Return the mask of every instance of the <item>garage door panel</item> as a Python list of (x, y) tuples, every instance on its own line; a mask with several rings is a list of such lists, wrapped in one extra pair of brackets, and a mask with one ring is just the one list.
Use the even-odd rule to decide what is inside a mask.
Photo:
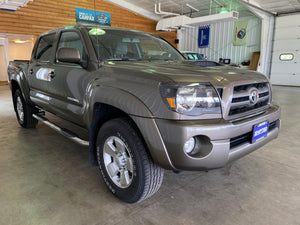
[[(289, 65), (289, 64), (298, 63), (300, 64), (300, 51), (296, 51), (282, 50), (283, 51), (279, 51), (273, 52), (272, 63), (282, 63), (284, 65), (290, 66)], [(280, 55), (283, 54), (293, 54), (293, 60), (289, 61), (284, 61), (280, 60)], [(275, 67), (276, 64), (274, 64)]]
[[(300, 14), (298, 15), (286, 16), (278, 17), (278, 19), (276, 21), (276, 28), (289, 27), (297, 27), (300, 23)], [(291, 18), (292, 16), (292, 20)]]
[[(284, 85), (296, 86), (300, 86), (300, 31), (300, 14), (292, 15), (280, 17), (276, 17), (275, 37), (273, 51), (272, 55), (271, 76), (271, 81), (273, 84)], [(293, 59), (289, 61), (280, 60), (280, 54), (293, 54)]]
[(296, 75), (292, 75), (290, 78), (290, 82), (292, 86), (300, 86), (300, 74), (294, 74)]
[(295, 50), (296, 50), (300, 51), (300, 37), (299, 39), (295, 39), (291, 40), (292, 39), (280, 40), (275, 40), (274, 45), (273, 51), (282, 51), (286, 50), (295, 52)]
[(275, 30), (275, 35), (274, 37), (275, 41), (280, 40), (296, 39), (295, 38), (295, 37), (300, 39), (300, 25), (296, 26), (298, 27), (285, 27)]
[(274, 85), (290, 85), (290, 76), (288, 76), (285, 74), (283, 74), (275, 73), (271, 75), (271, 83)]
[[(300, 65), (297, 63), (278, 63), (274, 65), (273, 64), (272, 71), (276, 71), (276, 73), (284, 73), (288, 74), (288, 73), (292, 74), (296, 74), (298, 69)], [(289, 71), (286, 70), (287, 66), (289, 69)], [(288, 72), (290, 71), (295, 71), (293, 72)]]

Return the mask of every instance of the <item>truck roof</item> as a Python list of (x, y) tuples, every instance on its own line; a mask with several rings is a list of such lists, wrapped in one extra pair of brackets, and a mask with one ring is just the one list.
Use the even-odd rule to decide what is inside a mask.
[(110, 29), (114, 30), (118, 30), (131, 31), (145, 33), (145, 32), (140, 31), (131, 29), (119, 28), (109, 26), (105, 25), (97, 24), (79, 23), (73, 25), (69, 25), (53, 29), (45, 32), (40, 35), (40, 36), (47, 35), (47, 34), (57, 32), (62, 30), (75, 29), (92, 28)]

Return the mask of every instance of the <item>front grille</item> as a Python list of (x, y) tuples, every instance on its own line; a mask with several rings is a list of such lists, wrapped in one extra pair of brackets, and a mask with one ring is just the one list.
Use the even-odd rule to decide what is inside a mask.
[[(237, 147), (246, 143), (251, 143), (252, 137), (252, 133), (254, 132), (249, 132), (247, 133), (230, 139), (230, 149)], [(268, 128), (268, 132), (272, 131), (273, 130), (278, 127), (279, 127), (279, 120), (275, 120), (277, 121), (270, 122)]]
[[(268, 105), (270, 101), (270, 90), (269, 85), (266, 81), (262, 83), (248, 84), (235, 86), (233, 90), (233, 95), (231, 103), (231, 106), (228, 115), (232, 116), (258, 109), (260, 108)], [(253, 103), (253, 102), (250, 101), (250, 92), (253, 90), (257, 90), (257, 101)]]
[(244, 134), (230, 139), (230, 149), (237, 147), (246, 143), (250, 143), (251, 141), (252, 136), (252, 132), (251, 132)]

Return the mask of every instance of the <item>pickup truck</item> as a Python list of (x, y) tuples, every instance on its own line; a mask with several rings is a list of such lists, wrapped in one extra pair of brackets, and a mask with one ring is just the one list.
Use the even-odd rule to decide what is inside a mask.
[[(176, 171), (188, 170), (192, 171), (209, 170), (219, 168), (259, 148), (278, 136), (280, 125), (280, 107), (272, 102), (271, 84), (265, 76), (256, 72), (226, 67), (216, 63), (203, 64), (186, 60), (179, 51), (163, 39), (155, 35), (139, 31), (92, 25), (77, 24), (52, 30), (40, 35), (34, 48), (30, 62), (14, 61), (9, 64), (8, 72), (14, 107), (19, 124), (25, 128), (35, 128), (39, 121), (45, 124), (78, 143), (89, 147), (90, 163), (98, 166), (107, 187), (119, 199), (128, 203), (140, 202), (157, 192), (162, 183), (164, 169)], [(50, 114), (84, 129), (88, 133), (89, 140), (84, 140), (72, 131), (48, 119)]]

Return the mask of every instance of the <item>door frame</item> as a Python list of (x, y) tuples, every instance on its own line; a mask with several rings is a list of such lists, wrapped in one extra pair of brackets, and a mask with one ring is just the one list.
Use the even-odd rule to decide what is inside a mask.
[[(9, 43), (8, 38), (5, 37), (0, 34), (0, 46), (3, 46), (4, 48), (4, 55), (5, 61), (4, 63), (6, 68), (8, 67), (9, 63)], [(6, 80), (2, 81), (0, 81), (1, 83), (4, 82), (6, 82), (4, 83), (8, 82), (8, 77), (6, 77)]]

